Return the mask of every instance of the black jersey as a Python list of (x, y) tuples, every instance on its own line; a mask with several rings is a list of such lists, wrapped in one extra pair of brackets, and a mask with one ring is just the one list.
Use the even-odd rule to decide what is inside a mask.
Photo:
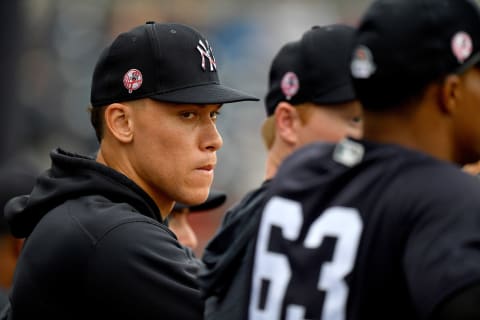
[(249, 296), (249, 278), (252, 268), (256, 229), (259, 223), (265, 197), (270, 180), (266, 180), (259, 188), (251, 191), (237, 204), (227, 211), (221, 227), (205, 248), (202, 259), (204, 263), (200, 270), (198, 277), (200, 290), (205, 302), (205, 320), (241, 320), (245, 319)]
[(257, 236), (248, 319), (298, 319), (347, 320), (398, 319), (407, 320), (427, 319), (443, 300), (462, 289), (480, 283), (480, 182), (477, 178), (464, 173), (456, 166), (400, 146), (345, 140), (337, 145), (316, 143), (301, 149), (285, 160), (269, 189)]

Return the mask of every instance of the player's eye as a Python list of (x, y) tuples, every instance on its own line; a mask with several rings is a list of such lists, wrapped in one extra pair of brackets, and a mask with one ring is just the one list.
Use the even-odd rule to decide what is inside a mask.
[(186, 112), (181, 112), (181, 117), (187, 119), (192, 119), (195, 115), (195, 113), (194, 112), (190, 112), (184, 111)]
[(209, 113), (211, 114), (210, 115), (211, 119), (216, 120), (217, 118), (220, 114), (220, 112), (218, 111), (213, 111)]
[(362, 117), (360, 116), (356, 116), (358, 117), (354, 117), (351, 119), (352, 123), (358, 124), (359, 123), (362, 121)]

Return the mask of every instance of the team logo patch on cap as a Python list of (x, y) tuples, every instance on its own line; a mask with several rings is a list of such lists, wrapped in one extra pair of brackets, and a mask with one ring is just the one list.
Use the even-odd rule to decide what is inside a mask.
[(281, 89), (287, 100), (289, 100), (294, 96), (296, 95), (298, 91), (300, 86), (299, 84), (299, 80), (297, 76), (294, 72), (287, 72), (283, 77), (281, 81)]
[(370, 49), (365, 46), (360, 45), (356, 47), (351, 64), (351, 72), (353, 77), (361, 79), (366, 79), (370, 77), (375, 71), (376, 67), (373, 61), (373, 57)]
[(463, 31), (458, 31), (452, 38), (451, 45), (453, 53), (459, 63), (463, 63), (472, 54), (473, 48), (472, 40), (469, 34)]
[(140, 88), (143, 82), (143, 76), (141, 72), (137, 69), (129, 69), (125, 74), (123, 78), (123, 82), (124, 86), (128, 91), (130, 93)]

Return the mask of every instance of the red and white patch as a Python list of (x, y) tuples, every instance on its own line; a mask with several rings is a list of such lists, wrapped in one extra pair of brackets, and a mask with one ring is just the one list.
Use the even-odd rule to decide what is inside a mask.
[(459, 63), (463, 63), (465, 60), (471, 56), (473, 49), (473, 45), (472, 40), (469, 34), (463, 31), (458, 31), (453, 37), (451, 42), (452, 50), (454, 55), (457, 59)]
[(123, 82), (124, 86), (128, 91), (130, 93), (140, 88), (143, 82), (143, 76), (141, 72), (137, 69), (129, 69), (125, 74), (123, 78)]
[(300, 87), (299, 82), (299, 80), (297, 76), (294, 72), (287, 72), (283, 77), (281, 83), (281, 88), (283, 93), (286, 97), (287, 100), (289, 100), (294, 96), (296, 95)]

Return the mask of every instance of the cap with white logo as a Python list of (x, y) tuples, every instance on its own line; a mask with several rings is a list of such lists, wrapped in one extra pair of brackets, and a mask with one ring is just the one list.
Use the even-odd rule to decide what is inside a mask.
[(91, 96), (91, 103), (93, 107), (105, 106), (112, 103), (139, 99), (148, 97), (160, 101), (179, 103), (206, 104), (219, 104), (249, 100), (258, 101), (255, 97), (221, 84), (217, 72), (217, 65), (212, 48), (209, 43), (197, 30), (182, 24), (160, 24), (153, 22), (148, 22), (118, 36), (103, 52), (96, 65), (92, 81)]
[(427, 84), (451, 73), (460, 73), (480, 62), (480, 11), (478, 5), (472, 0), (377, 0), (372, 3), (361, 20), (355, 38), (350, 65), (353, 81), (358, 98), (367, 109), (382, 109), (392, 101), (399, 102), (420, 92)]
[(350, 53), (355, 27), (343, 24), (330, 24), (332, 25), (315, 26), (305, 32), (299, 40), (286, 43), (278, 52), (272, 62), (269, 74), (269, 89), (265, 99), (266, 112), (269, 117), (274, 113), (278, 104), (282, 101), (295, 105), (310, 102), (322, 105), (334, 105), (352, 101), (356, 99), (349, 72)]

